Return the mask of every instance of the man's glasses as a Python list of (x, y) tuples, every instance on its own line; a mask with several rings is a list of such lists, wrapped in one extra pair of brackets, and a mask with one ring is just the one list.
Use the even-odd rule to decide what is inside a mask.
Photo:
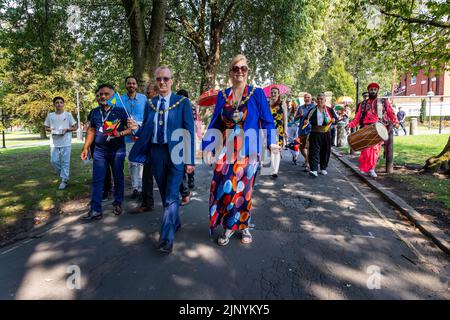
[(232, 69), (232, 70), (234, 73), (238, 73), (240, 70), (242, 73), (246, 73), (248, 71), (248, 67), (247, 66), (243, 66), (239, 67), (240, 66), (234, 66)]
[(170, 81), (172, 79), (169, 77), (157, 77), (156, 80), (158, 82), (164, 81), (166, 83)]

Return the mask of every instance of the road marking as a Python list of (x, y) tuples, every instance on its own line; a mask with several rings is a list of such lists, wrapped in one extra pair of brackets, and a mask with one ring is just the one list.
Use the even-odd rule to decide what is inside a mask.
[(363, 235), (351, 235), (354, 237), (364, 238), (375, 239), (375, 238), (371, 232), (368, 232), (369, 236)]
[(18, 244), (17, 246), (15, 246), (7, 250), (3, 251), (0, 255), (3, 255), (8, 253), (20, 247)]
[[(406, 244), (411, 251), (416, 255), (420, 262), (427, 265), (431, 265), (423, 255), (405, 238), (394, 224), (388, 220), (388, 218), (375, 206), (371, 200), (367, 198), (367, 196), (363, 194), (361, 190), (356, 187), (344, 174), (337, 166), (333, 164), (336, 169), (343, 177), (361, 196), (369, 205), (381, 218), (388, 227), (396, 234), (398, 238)], [(436, 272), (433, 267), (433, 272)], [(368, 213), (373, 215), (370, 212)]]

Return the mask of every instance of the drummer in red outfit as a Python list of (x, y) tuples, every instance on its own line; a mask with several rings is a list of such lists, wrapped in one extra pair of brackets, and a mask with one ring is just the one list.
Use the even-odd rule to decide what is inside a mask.
[[(358, 124), (360, 128), (377, 122), (381, 122), (386, 125), (392, 123), (397, 129), (399, 125), (393, 109), (387, 99), (378, 99), (378, 93), (380, 86), (376, 83), (370, 83), (367, 88), (370, 98), (360, 103), (358, 107), (358, 111), (354, 119), (348, 124), (347, 128), (355, 128)], [(372, 177), (378, 177), (375, 171), (382, 143), (377, 144), (377, 145), (363, 149), (361, 152), (359, 160), (359, 166), (361, 173), (368, 174)]]

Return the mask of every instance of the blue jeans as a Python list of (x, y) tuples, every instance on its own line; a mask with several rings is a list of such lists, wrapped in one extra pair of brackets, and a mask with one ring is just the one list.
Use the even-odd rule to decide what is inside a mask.
[(103, 194), (105, 176), (108, 166), (111, 166), (114, 182), (114, 200), (113, 205), (121, 205), (124, 198), (124, 162), (126, 154), (125, 148), (121, 148), (116, 150), (111, 150), (99, 148), (96, 147), (94, 152), (93, 163), (92, 194), (91, 192), (91, 210), (98, 212), (102, 212), (102, 192)]
[(51, 147), (51, 163), (61, 178), (61, 180), (67, 182), (69, 178), (70, 170), (70, 163), (71, 149), (71, 145), (66, 147)]

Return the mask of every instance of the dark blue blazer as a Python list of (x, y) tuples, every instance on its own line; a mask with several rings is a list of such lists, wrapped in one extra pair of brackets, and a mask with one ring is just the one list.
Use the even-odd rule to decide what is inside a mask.
[[(181, 163), (173, 163), (178, 169), (182, 170), (185, 164), (194, 165), (195, 161), (194, 123), (189, 99), (184, 99), (177, 107), (168, 111), (167, 130), (166, 134), (168, 143), (169, 151), (171, 155), (176, 146), (177, 150), (182, 149), (178, 153), (182, 158)], [(142, 163), (148, 162), (151, 156), (151, 148), (153, 133), (155, 126), (154, 120), (156, 111), (152, 108), (148, 106), (145, 110), (144, 115), (144, 120), (141, 126), (135, 135), (139, 137), (130, 152), (129, 157), (129, 161), (133, 162)], [(169, 105), (172, 106), (184, 97), (172, 93)], [(172, 133), (178, 129), (184, 129), (184, 133), (189, 133), (189, 135), (179, 135), (172, 141)], [(153, 104), (156, 108), (158, 102), (159, 96), (157, 96), (151, 100)], [(183, 149), (180, 147), (182, 142)]]

